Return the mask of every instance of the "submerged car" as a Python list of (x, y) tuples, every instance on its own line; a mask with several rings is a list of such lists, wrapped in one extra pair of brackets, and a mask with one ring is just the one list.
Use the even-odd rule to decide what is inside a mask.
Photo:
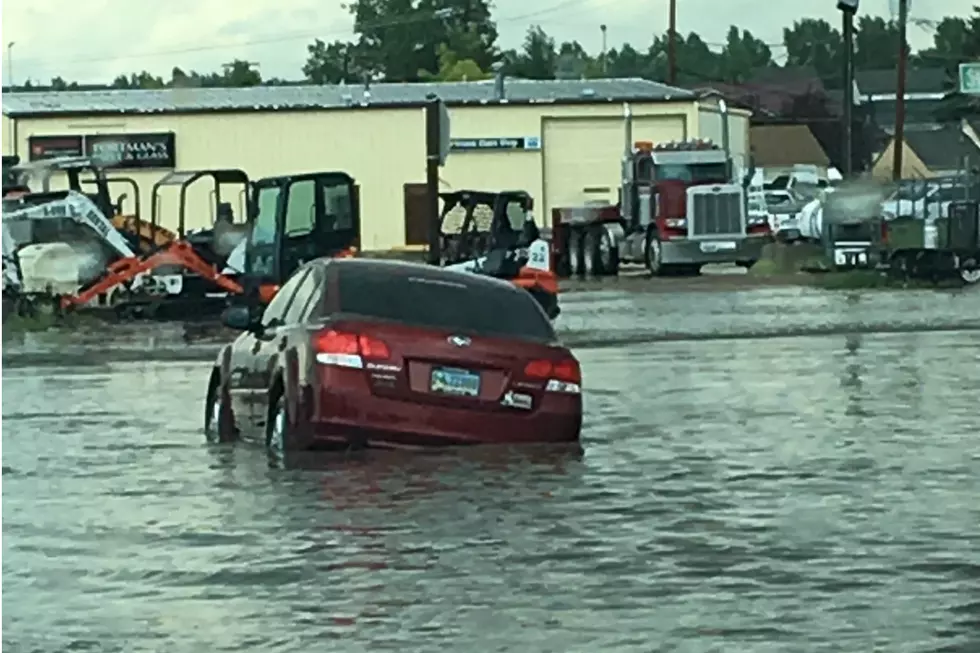
[(248, 305), (231, 306), (223, 315), (225, 325), (243, 332), (219, 353), (207, 389), (205, 432), (210, 441), (258, 440), (276, 456), (305, 449), (412, 448), (455, 445), (577, 442), (582, 418), (580, 366), (570, 351), (559, 343), (547, 314), (528, 292), (504, 280), (418, 264), (351, 258), (314, 260), (298, 270), (261, 314)]

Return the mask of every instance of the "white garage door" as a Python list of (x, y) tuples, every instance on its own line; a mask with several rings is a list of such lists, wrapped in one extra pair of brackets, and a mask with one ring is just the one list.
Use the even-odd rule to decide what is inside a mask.
[[(621, 179), (620, 167), (625, 145), (624, 123), (620, 118), (602, 119), (556, 119), (545, 120), (543, 134), (545, 215), (550, 216), (552, 208), (567, 206), (580, 206), (589, 200), (616, 201)], [(679, 117), (633, 118), (633, 140), (650, 140), (656, 142), (682, 139), (686, 135), (684, 118)]]

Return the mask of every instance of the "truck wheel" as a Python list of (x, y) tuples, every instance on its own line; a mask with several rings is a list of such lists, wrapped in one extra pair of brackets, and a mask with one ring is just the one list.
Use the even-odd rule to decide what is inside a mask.
[(664, 267), (662, 261), (662, 253), (661, 244), (657, 235), (654, 231), (647, 234), (644, 250), (644, 258), (645, 264), (649, 272), (655, 276), (661, 276), (664, 272)]
[(617, 248), (614, 246), (612, 238), (608, 230), (603, 227), (599, 232), (597, 240), (597, 246), (596, 250), (597, 262), (596, 268), (600, 270), (600, 274), (614, 276), (618, 274), (619, 257)]
[(582, 265), (583, 275), (587, 278), (594, 278), (602, 275), (602, 270), (600, 265), (598, 265), (597, 240), (594, 231), (590, 230), (583, 235), (582, 242)]
[(583, 277), (585, 272), (583, 263), (584, 253), (583, 235), (581, 231), (576, 230), (569, 233), (568, 246), (569, 268), (569, 274), (570, 278)]

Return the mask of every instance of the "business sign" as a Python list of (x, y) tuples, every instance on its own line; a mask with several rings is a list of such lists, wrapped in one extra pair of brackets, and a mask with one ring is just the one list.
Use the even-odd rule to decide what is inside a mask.
[(28, 140), (29, 160), (34, 161), (63, 157), (75, 157), (82, 156), (84, 152), (83, 136), (30, 136)]
[(175, 168), (175, 134), (171, 132), (160, 133), (38, 136), (30, 136), (28, 140), (30, 161), (63, 157), (87, 156), (103, 167), (109, 169)]
[(476, 138), (453, 138), (450, 143), (452, 151), (536, 151), (541, 150), (540, 138), (536, 136), (518, 137)]
[(171, 132), (163, 133), (119, 134), (104, 134), (85, 136), (85, 153), (105, 168), (122, 169), (161, 168), (175, 168), (175, 134)]
[(975, 95), (980, 95), (980, 62), (974, 62), (970, 63), (963, 63), (959, 65), (959, 91), (964, 94)]

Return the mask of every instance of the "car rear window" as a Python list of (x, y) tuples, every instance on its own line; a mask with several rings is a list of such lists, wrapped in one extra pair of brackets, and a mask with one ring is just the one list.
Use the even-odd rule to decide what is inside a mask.
[(514, 292), (510, 288), (465, 283), (436, 275), (395, 273), (384, 270), (353, 267), (339, 270), (339, 307), (341, 312), (372, 318), (396, 321), (420, 326), (455, 330), (470, 333), (541, 340), (554, 339), (553, 327), (530, 294)]

